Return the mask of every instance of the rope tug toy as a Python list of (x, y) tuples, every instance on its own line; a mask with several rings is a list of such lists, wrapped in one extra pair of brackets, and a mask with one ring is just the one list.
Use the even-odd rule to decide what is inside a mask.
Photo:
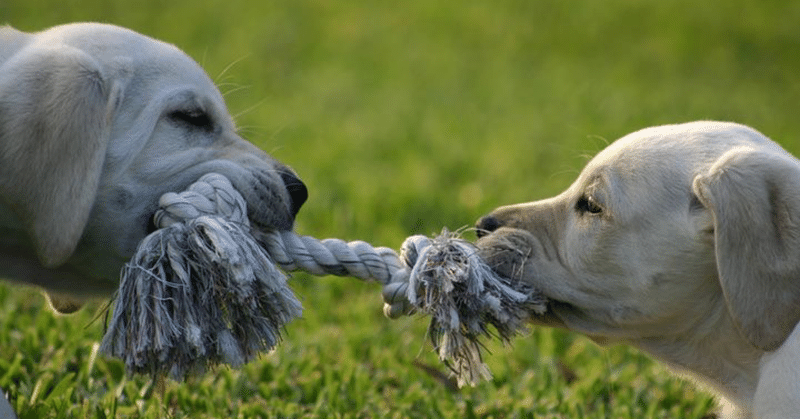
[(154, 219), (158, 229), (141, 242), (134, 257), (123, 270), (113, 313), (100, 348), (103, 353), (123, 359), (129, 374), (171, 375), (175, 380), (203, 372), (208, 367), (219, 364), (240, 365), (278, 344), (282, 327), (303, 312), (300, 304), (287, 284), (287, 277), (276, 265), (286, 271), (304, 271), (314, 275), (352, 276), (363, 280), (376, 280), (384, 285), (385, 315), (392, 318), (418, 311), (431, 316), (429, 335), (440, 359), (448, 365), (461, 384), (475, 385), (479, 379), (492, 377), (481, 356), (481, 337), (492, 337), (491, 325), (500, 339), (507, 342), (524, 328), (524, 322), (534, 314), (543, 314), (547, 306), (543, 296), (528, 285), (497, 276), (478, 255), (476, 246), (446, 231), (434, 239), (415, 235), (404, 241), (400, 255), (386, 247), (375, 248), (363, 241), (346, 242), (336, 239), (319, 240), (287, 231), (261, 231), (250, 228), (245, 201), (223, 175), (207, 174), (181, 194), (169, 193), (162, 195)]

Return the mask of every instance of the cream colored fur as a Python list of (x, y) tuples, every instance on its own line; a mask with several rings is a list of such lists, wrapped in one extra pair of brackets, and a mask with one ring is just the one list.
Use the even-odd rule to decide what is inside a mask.
[(800, 163), (777, 144), (748, 127), (731, 123), (696, 122), (643, 129), (616, 141), (590, 161), (572, 186), (555, 198), (498, 208), (478, 223), (485, 236), (478, 241), (482, 253), (499, 272), (537, 285), (551, 301), (550, 314), (535, 321), (580, 332), (603, 344), (620, 342), (634, 345), (716, 391), (723, 399), (723, 418), (800, 418), (800, 243)]

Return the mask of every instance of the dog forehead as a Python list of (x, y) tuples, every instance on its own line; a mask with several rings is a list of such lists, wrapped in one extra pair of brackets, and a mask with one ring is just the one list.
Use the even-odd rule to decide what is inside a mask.
[(700, 121), (696, 122), (647, 128), (627, 135), (614, 142), (595, 156), (586, 166), (571, 188), (572, 196), (592, 192), (594, 185), (600, 185), (616, 208), (630, 208), (635, 201), (635, 208), (644, 209), (646, 202), (660, 207), (681, 206), (691, 200), (691, 185), (694, 177), (708, 170), (726, 151), (739, 146), (764, 147), (778, 147), (772, 141), (751, 128), (733, 123)]
[(644, 182), (654, 186), (664, 177), (675, 177), (675, 172), (682, 172), (686, 170), (687, 163), (682, 155), (693, 151), (684, 148), (671, 146), (661, 139), (650, 137), (624, 137), (615, 142), (592, 158), (582, 172), (580, 177), (581, 183), (594, 183), (599, 179), (608, 186), (621, 186), (628, 185), (632, 182), (640, 183)]
[(753, 129), (739, 124), (725, 122), (705, 121), (697, 121), (688, 123), (658, 126), (643, 129), (627, 135), (614, 142), (597, 156), (601, 160), (626, 160), (629, 164), (644, 163), (650, 163), (655, 159), (672, 157), (676, 161), (693, 161), (715, 159), (732, 147), (748, 145), (761, 147), (766, 146), (772, 146), (772, 141)]
[(58, 26), (37, 34), (35, 43), (44, 47), (62, 44), (84, 51), (96, 60), (100, 67), (117, 66), (122, 58), (127, 61), (134, 78), (147, 79), (150, 86), (161, 81), (173, 83), (177, 80), (204, 89), (213, 87), (213, 83), (196, 61), (174, 45), (158, 40), (128, 29), (113, 25), (96, 23), (77, 23)]
[(634, 132), (615, 141), (590, 160), (573, 186), (579, 195), (593, 190), (599, 185), (618, 212), (631, 211), (632, 203), (636, 203), (636, 208), (646, 208), (645, 202), (650, 202), (654, 205), (664, 206), (664, 200), (676, 204), (679, 196), (688, 195), (692, 178), (705, 161), (713, 161), (709, 147), (709, 136), (714, 136), (720, 127), (706, 124), (683, 124), (650, 128)]
[(744, 145), (767, 146), (773, 142), (751, 128), (734, 123), (706, 121), (651, 127), (628, 134), (617, 140), (599, 153), (585, 167), (588, 172), (609, 168), (621, 174), (643, 174), (659, 170), (696, 172), (706, 167), (731, 148)]
[(690, 141), (686, 141), (687, 137), (682, 135), (678, 132), (663, 130), (642, 130), (625, 136), (614, 142), (595, 156), (589, 165), (610, 165), (633, 170), (647, 168), (665, 159), (671, 159), (670, 163), (675, 163), (674, 158), (684, 153), (691, 153), (699, 145)]

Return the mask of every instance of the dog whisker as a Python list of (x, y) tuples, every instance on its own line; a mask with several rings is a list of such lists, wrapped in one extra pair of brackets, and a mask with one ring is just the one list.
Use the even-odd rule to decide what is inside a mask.
[(249, 57), (250, 55), (251, 54), (247, 54), (237, 59), (232, 62), (221, 71), (215, 79), (215, 83), (221, 81), (222, 77), (226, 75), (226, 73), (232, 69), (233, 67)]
[(262, 99), (249, 107), (232, 116), (232, 117), (234, 121), (238, 120), (238, 118), (249, 113), (253, 111), (262, 105), (265, 101), (265, 99)]

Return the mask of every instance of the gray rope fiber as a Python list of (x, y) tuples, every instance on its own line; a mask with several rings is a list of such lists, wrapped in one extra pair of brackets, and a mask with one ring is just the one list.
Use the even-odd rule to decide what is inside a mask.
[[(274, 265), (286, 271), (302, 271), (315, 275), (348, 276), (383, 283), (384, 312), (390, 319), (420, 311), (431, 316), (429, 336), (441, 360), (450, 367), (461, 384), (475, 384), (479, 379), (491, 376), (481, 357), (481, 337), (498, 337), (506, 342), (520, 332), (531, 315), (544, 313), (546, 302), (539, 292), (529, 286), (497, 276), (479, 256), (473, 244), (445, 231), (439, 237), (411, 236), (404, 242), (400, 255), (390, 248), (372, 246), (364, 241), (322, 240), (285, 231), (261, 231), (250, 228), (244, 199), (222, 175), (208, 174), (181, 194), (170, 193), (162, 196), (155, 220), (159, 229), (143, 240), (136, 255), (124, 270), (112, 318), (101, 348), (104, 352), (124, 359), (129, 372), (154, 374), (167, 372), (178, 378), (204, 370), (209, 365), (224, 363), (236, 366), (277, 345), (283, 325), (301, 313), (300, 304), (286, 285), (286, 278)], [(203, 243), (198, 252), (187, 243)], [(166, 299), (170, 302), (168, 311), (162, 303)]]
[(374, 279), (383, 284), (384, 314), (391, 319), (418, 311), (430, 315), (432, 319), (428, 333), (441, 361), (445, 362), (458, 379), (459, 385), (475, 385), (480, 378), (491, 379), (490, 372), (482, 360), (480, 337), (493, 335), (486, 325), (491, 324), (500, 338), (507, 342), (524, 328), (524, 323), (534, 314), (543, 314), (547, 306), (544, 297), (531, 287), (498, 277), (479, 256), (474, 245), (446, 231), (432, 239), (421, 235), (411, 236), (403, 243), (400, 257), (394, 250), (385, 247), (375, 248), (362, 241), (347, 242), (337, 239), (320, 240), (286, 231), (273, 231), (258, 236), (260, 241), (281, 268), (291, 271), (300, 270), (316, 275), (352, 276), (364, 280)]
[(223, 364), (238, 366), (252, 359), (260, 353), (273, 348), (279, 342), (282, 326), (302, 313), (302, 306), (286, 283), (287, 277), (270, 262), (269, 256), (252, 237), (244, 200), (225, 177), (209, 173), (181, 194), (167, 193), (160, 198), (161, 209), (155, 215), (154, 219), (159, 229), (147, 236), (139, 245), (136, 253), (123, 269), (112, 315), (100, 348), (101, 352), (124, 360), (128, 372), (155, 375), (170, 375), (177, 379), (201, 373), (210, 365)]

